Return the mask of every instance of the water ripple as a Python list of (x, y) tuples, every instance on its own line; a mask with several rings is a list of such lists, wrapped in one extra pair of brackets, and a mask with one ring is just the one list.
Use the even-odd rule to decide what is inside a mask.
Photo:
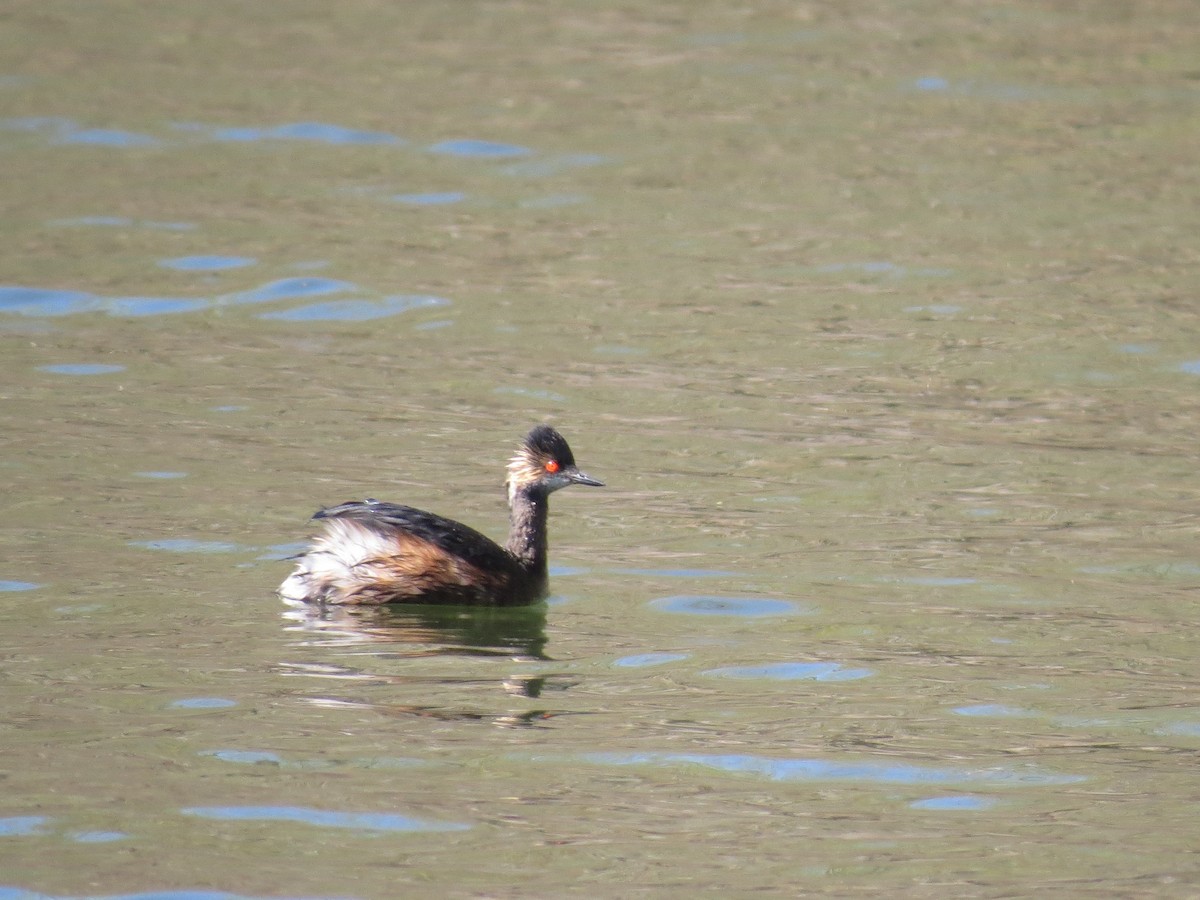
[(77, 832), (70, 835), (71, 839), (78, 843), (108, 843), (126, 839), (130, 836), (124, 832), (114, 831), (88, 831), (84, 832)]
[(757, 598), (728, 597), (709, 595), (676, 595), (656, 599), (650, 602), (650, 608), (665, 612), (709, 616), (730, 616), (751, 618), (803, 614), (813, 611), (791, 601)]
[(857, 781), (887, 784), (980, 784), (999, 787), (1064, 785), (1086, 781), (1083, 776), (1053, 774), (1030, 766), (1002, 766), (979, 768), (946, 766), (942, 767), (874, 761), (840, 762), (817, 759), (790, 759), (763, 757), (746, 754), (697, 754), (661, 752), (631, 753), (583, 753), (580, 759), (590, 763), (619, 766), (672, 766), (689, 765), (731, 773), (760, 775), (774, 781), (800, 782), (821, 781)]
[(87, 292), (37, 288), (15, 285), (0, 286), (0, 311), (27, 315), (56, 316), (101, 309), (104, 301)]
[(155, 146), (161, 143), (158, 139), (148, 135), (118, 129), (102, 128), (84, 128), (86, 129), (71, 130), (56, 137), (55, 142), (61, 144), (82, 144), (126, 148)]
[(468, 830), (471, 826), (463, 823), (433, 821), (394, 813), (350, 813), (301, 807), (279, 806), (216, 806), (212, 807), (189, 807), (182, 810), (184, 814), (205, 818), (232, 821), (288, 821), (329, 828), (340, 828), (369, 831), (443, 832)]
[(448, 192), (413, 193), (392, 195), (391, 201), (408, 205), (427, 206), (445, 205), (459, 203), (466, 199), (466, 194), (462, 192), (452, 191)]
[(9, 836), (27, 836), (45, 833), (42, 828), (51, 820), (47, 817), (43, 816), (17, 816), (13, 817), (0, 817), (0, 837)]
[(340, 759), (309, 759), (289, 760), (277, 753), (270, 751), (227, 749), (201, 751), (199, 755), (214, 758), (224, 762), (247, 765), (267, 764), (280, 767), (310, 770), (330, 770), (350, 767), (360, 769), (383, 770), (411, 769), (425, 767), (431, 764), (426, 760), (408, 757), (375, 757)]
[(843, 668), (841, 664), (829, 662), (785, 662), (752, 666), (726, 667), (704, 671), (702, 675), (740, 679), (841, 681), (857, 680), (870, 677), (875, 674), (874, 670), (864, 668), (856, 669)]
[(189, 256), (160, 260), (158, 264), (163, 267), (183, 271), (219, 271), (253, 265), (257, 262), (256, 258), (236, 256), (210, 255), (194, 255)]
[(359, 130), (326, 123), (312, 122), (301, 122), (268, 127), (244, 126), (215, 126), (191, 122), (180, 122), (173, 125), (176, 131), (197, 134), (219, 142), (238, 143), (291, 140), (341, 145), (401, 145), (407, 143), (403, 139), (388, 133)]
[(34, 590), (43, 586), (38, 583), (14, 580), (0, 580), (0, 592), (14, 592)]
[(439, 297), (423, 295), (396, 295), (376, 300), (341, 300), (264, 313), (258, 318), (288, 321), (364, 321), (388, 317), (414, 309), (436, 307), (449, 305), (449, 301)]
[(108, 364), (52, 364), (38, 367), (40, 371), (44, 371), (49, 373), (76, 376), (88, 376), (110, 374), (126, 370), (124, 366)]
[(968, 706), (958, 707), (952, 710), (957, 715), (971, 717), (1029, 718), (1038, 716), (1038, 713), (1027, 709), (1000, 704), (980, 704)]
[(206, 308), (209, 304), (208, 300), (189, 298), (133, 297), (103, 298), (86, 292), (9, 285), (0, 287), (0, 312), (29, 316), (53, 317), (92, 312), (105, 312), (110, 315), (131, 317), (188, 312)]
[(969, 811), (989, 809), (995, 806), (997, 802), (995, 799), (968, 795), (929, 798), (909, 803), (910, 808), (922, 810), (949, 811)]
[(351, 282), (319, 277), (291, 277), (273, 281), (250, 290), (225, 296), (221, 302), (236, 304), (252, 304), (338, 293), (358, 291), (359, 287)]
[(169, 539), (130, 541), (128, 545), (144, 549), (185, 553), (227, 553), (243, 551), (251, 549), (231, 542), (208, 541), (180, 538), (178, 539)]
[(192, 230), (196, 228), (195, 224), (186, 222), (169, 222), (146, 220), (135, 220), (127, 217), (94, 215), (52, 220), (48, 222), (49, 225), (61, 227), (68, 226), (144, 228), (157, 230), (180, 231)]
[(627, 656), (616, 660), (613, 664), (620, 667), (643, 667), (656, 666), (688, 659), (691, 654), (658, 652)]
[(174, 701), (169, 704), (171, 708), (194, 709), (223, 709), (238, 706), (237, 701), (226, 698), (214, 697), (195, 697), (193, 698), (186, 698)]
[(474, 139), (454, 139), (440, 142), (429, 147), (430, 152), (451, 156), (477, 158), (506, 158), (529, 155), (533, 152), (528, 148), (522, 146)]
[(205, 309), (211, 304), (205, 299), (184, 298), (130, 297), (128, 298), (114, 298), (105, 302), (105, 311), (112, 316), (137, 317), (185, 313)]

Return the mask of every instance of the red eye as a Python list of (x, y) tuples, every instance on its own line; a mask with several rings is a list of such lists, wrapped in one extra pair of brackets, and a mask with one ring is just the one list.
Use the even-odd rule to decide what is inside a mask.
[(545, 463), (544, 467), (546, 471), (552, 474), (558, 472), (560, 468), (559, 464), (555, 459), (550, 459)]

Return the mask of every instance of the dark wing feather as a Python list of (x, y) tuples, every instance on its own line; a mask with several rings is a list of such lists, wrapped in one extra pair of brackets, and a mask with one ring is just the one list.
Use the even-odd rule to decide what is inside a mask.
[(511, 556), (492, 540), (476, 530), (451, 519), (411, 507), (374, 500), (364, 500), (345, 503), (318, 511), (313, 519), (339, 518), (352, 520), (385, 535), (396, 530), (425, 541), (483, 571), (497, 573), (510, 571), (516, 567)]

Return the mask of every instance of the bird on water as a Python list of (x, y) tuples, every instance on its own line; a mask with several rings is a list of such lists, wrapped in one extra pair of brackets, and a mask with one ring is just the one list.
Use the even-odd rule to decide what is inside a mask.
[(415, 508), (369, 499), (322, 509), (313, 516), (324, 525), (306, 552), (296, 557), (297, 567), (277, 591), (285, 602), (341, 604), (376, 604), (399, 603), (510, 606), (534, 603), (547, 595), (547, 526), (549, 494), (572, 484), (603, 487), (603, 483), (581, 472), (565, 439), (550, 426), (540, 425), (532, 429), (508, 464), (506, 479), (511, 529), (504, 547), (459, 522)]

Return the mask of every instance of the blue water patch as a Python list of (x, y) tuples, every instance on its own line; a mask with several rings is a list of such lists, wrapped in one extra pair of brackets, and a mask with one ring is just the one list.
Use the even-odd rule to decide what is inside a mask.
[(863, 668), (843, 668), (841, 664), (828, 662), (786, 662), (753, 666), (725, 667), (706, 671), (701, 674), (708, 676), (743, 679), (838, 681), (856, 680), (870, 677), (875, 674), (874, 670)]
[(957, 715), (972, 717), (1028, 718), (1039, 716), (1036, 712), (1026, 709), (999, 704), (979, 704), (954, 708), (952, 711)]
[(291, 277), (270, 282), (252, 290), (236, 293), (222, 298), (223, 302), (237, 304), (252, 304), (307, 297), (321, 296), (336, 293), (359, 291), (358, 286), (350, 282), (318, 277)]
[(933, 76), (926, 76), (915, 80), (912, 85), (917, 89), (923, 91), (946, 91), (949, 87), (949, 82), (944, 78)]
[(158, 264), (163, 267), (183, 271), (220, 271), (249, 266), (258, 263), (255, 258), (236, 256), (210, 255), (194, 255), (160, 260)]
[(885, 261), (869, 261), (860, 263), (848, 263), (830, 264), (819, 267), (817, 271), (828, 272), (859, 272), (865, 274), (882, 274), (895, 275), (905, 271), (904, 267)]
[(44, 826), (50, 822), (50, 818), (43, 816), (17, 816), (13, 817), (0, 817), (0, 837), (9, 836), (27, 836), (44, 834)]
[(1118, 345), (1116, 349), (1121, 353), (1137, 355), (1150, 354), (1156, 353), (1158, 349), (1156, 346), (1148, 344), (1140, 344), (1129, 343)]
[(764, 617), (794, 615), (811, 611), (791, 601), (755, 598), (728, 597), (707, 595), (677, 595), (652, 600), (649, 605), (652, 609), (665, 612), (707, 616)]
[(614, 662), (615, 666), (636, 668), (656, 666), (688, 659), (691, 654), (659, 652), (633, 655), (618, 659)]
[(0, 580), (0, 592), (16, 592), (33, 590), (42, 587), (42, 584), (16, 580)]
[(135, 221), (127, 217), (107, 216), (83, 216), (71, 219), (53, 220), (48, 224), (55, 225), (72, 225), (106, 227), (131, 227)]
[(463, 192), (451, 191), (447, 192), (413, 193), (392, 195), (391, 200), (401, 204), (420, 206), (433, 206), (455, 204), (464, 201), (467, 195)]
[[(265, 140), (266, 136), (266, 130), (258, 127), (241, 127), (233, 126), (213, 128), (208, 131), (208, 136), (215, 140), (223, 142), (255, 142)], [(204, 131), (204, 126), (198, 126), (196, 131)]]
[(341, 126), (315, 122), (303, 122), (277, 126), (264, 132), (269, 139), (302, 140), (335, 144), (374, 145), (395, 145), (405, 143), (401, 138), (387, 133), (354, 129)]
[(551, 564), (549, 567), (549, 574), (556, 577), (570, 577), (588, 573), (592, 570), (588, 567), (559, 565)]
[(251, 764), (270, 763), (278, 765), (283, 764), (283, 758), (278, 754), (267, 751), (231, 750), (224, 750), (203, 751), (200, 755), (213, 757), (223, 761), (244, 764)]
[(812, 271), (821, 274), (856, 274), (870, 276), (883, 276), (896, 278), (911, 277), (946, 277), (952, 274), (952, 270), (941, 268), (911, 268), (888, 261), (866, 261), (862, 262), (828, 264), (814, 267)]
[(115, 831), (88, 831), (84, 832), (77, 832), (70, 835), (70, 838), (77, 843), (109, 843), (126, 839), (130, 836), (126, 833)]
[(910, 808), (922, 810), (947, 811), (972, 811), (988, 809), (996, 805), (996, 799), (969, 795), (957, 795), (959, 796), (936, 797), (915, 801), (909, 804)]
[(268, 560), (281, 560), (288, 559), (308, 549), (308, 542), (298, 541), (289, 543), (269, 546), (266, 553), (259, 557), (259, 559)]
[(1082, 776), (1048, 773), (1030, 766), (1001, 766), (985, 768), (923, 766), (891, 762), (839, 762), (817, 759), (785, 759), (739, 754), (696, 754), (663, 752), (625, 753), (583, 753), (580, 758), (589, 763), (619, 766), (694, 766), (732, 773), (758, 775), (773, 781), (799, 782), (849, 781), (888, 784), (982, 784), (992, 786), (1039, 786), (1073, 784), (1087, 780)]
[(1200, 375), (1200, 360), (1195, 360), (1182, 363), (1179, 366), (1179, 370), (1188, 374)]
[(1169, 735), (1200, 738), (1200, 722), (1180, 722), (1168, 724), (1156, 729), (1155, 733), (1163, 735)]
[(429, 151), (440, 154), (460, 157), (483, 158), (507, 158), (530, 155), (532, 151), (528, 148), (522, 146), (481, 140), (465, 139), (456, 139), (440, 142), (429, 147)]
[(195, 224), (184, 222), (168, 222), (145, 220), (136, 220), (125, 217), (113, 216), (83, 216), (72, 218), (51, 220), (48, 224), (55, 226), (119, 227), (136, 227), (159, 230), (181, 231), (192, 230), (196, 228)]
[(464, 831), (471, 827), (465, 823), (440, 822), (392, 813), (348, 813), (301, 807), (277, 806), (226, 806), (222, 807), (189, 807), (182, 810), (183, 814), (229, 821), (288, 821), (329, 828), (341, 828), (370, 831), (438, 832)]
[(439, 297), (423, 295), (395, 295), (376, 300), (346, 300), (329, 302), (260, 314), (259, 318), (288, 321), (364, 321), (388, 317), (419, 308), (427, 308), (449, 305), (449, 301)]
[(130, 541), (128, 545), (144, 549), (186, 553), (229, 553), (243, 551), (249, 549), (233, 543), (216, 541), (205, 541), (189, 539), (159, 539), (161, 540)]
[(35, 288), (15, 285), (0, 286), (0, 311), (26, 315), (57, 316), (96, 310), (103, 306), (103, 301), (89, 293), (77, 291)]
[(124, 148), (156, 146), (160, 143), (158, 139), (148, 135), (116, 129), (102, 128), (88, 128), (86, 129), (72, 130), (58, 136), (55, 143), (64, 144), (81, 144)]
[(134, 472), (135, 476), (150, 479), (161, 479), (166, 480), (183, 478), (187, 477), (188, 473), (177, 471), (148, 471)]
[(190, 122), (177, 122), (172, 127), (178, 131), (200, 135), (219, 142), (244, 143), (267, 141), (304, 141), (340, 145), (388, 145), (397, 146), (407, 143), (403, 139), (389, 133), (360, 130), (321, 122), (300, 122), (268, 127), (248, 126), (214, 126)]
[(213, 697), (195, 697), (173, 701), (168, 705), (172, 708), (195, 709), (218, 709), (229, 708), (237, 706), (237, 701), (225, 698)]
[(89, 376), (118, 373), (125, 370), (125, 366), (108, 364), (54, 364), (37, 367), (42, 371), (54, 374), (59, 374), (75, 376)]
[(172, 553), (241, 553), (253, 549), (226, 541), (200, 541), (189, 538), (164, 538), (160, 540), (140, 541), (130, 541), (130, 547), (139, 547), (143, 550), (162, 550)]
[(110, 315), (132, 317), (192, 312), (210, 306), (209, 300), (188, 298), (150, 297), (132, 297), (102, 298), (87, 292), (11, 286), (0, 286), (0, 311), (22, 315), (52, 317), (91, 312), (105, 312)]

